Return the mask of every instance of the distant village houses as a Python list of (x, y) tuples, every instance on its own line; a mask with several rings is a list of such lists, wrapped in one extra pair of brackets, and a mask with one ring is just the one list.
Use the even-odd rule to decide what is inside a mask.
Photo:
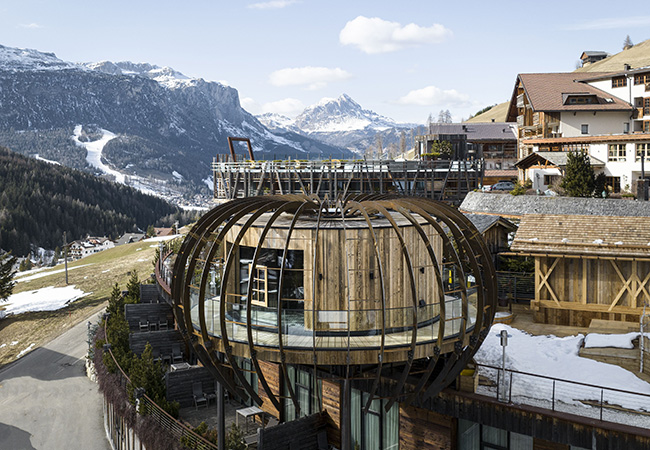
[(602, 55), (603, 52), (586, 52), (582, 53), (583, 67), (574, 72), (522, 74), (517, 76), (506, 119), (517, 123), (518, 135), (519, 179), (532, 181), (534, 189), (545, 190), (563, 177), (566, 157), (555, 156), (553, 152), (583, 151), (589, 155), (596, 174), (604, 173), (609, 191), (637, 193), (637, 185), (650, 169), (650, 72), (650, 39), (613, 56)]
[(77, 260), (104, 250), (115, 247), (115, 243), (106, 237), (90, 237), (90, 236), (85, 239), (73, 241), (70, 245), (70, 258), (73, 260)]

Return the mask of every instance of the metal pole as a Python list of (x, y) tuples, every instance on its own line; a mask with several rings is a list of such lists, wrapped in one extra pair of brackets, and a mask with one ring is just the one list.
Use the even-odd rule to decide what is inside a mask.
[(351, 437), (351, 413), (350, 409), (351, 403), (351, 396), (350, 381), (347, 377), (343, 382), (343, 389), (341, 413), (341, 446), (342, 450), (352, 450)]
[(639, 341), (640, 355), (640, 365), (639, 372), (643, 374), (644, 368), (644, 355), (645, 351), (644, 346), (644, 320), (646, 316), (646, 304), (644, 301), (643, 311), (642, 315), (640, 319), (640, 337)]
[(216, 382), (217, 392), (217, 428), (217, 442), (219, 450), (226, 450), (225, 443), (225, 435), (226, 431), (225, 422), (224, 392), (223, 385), (218, 381)]
[(64, 255), (65, 275), (65, 284), (68, 285), (68, 271), (67, 258), (68, 252), (67, 235), (65, 231), (64, 231), (63, 235), (64, 241)]

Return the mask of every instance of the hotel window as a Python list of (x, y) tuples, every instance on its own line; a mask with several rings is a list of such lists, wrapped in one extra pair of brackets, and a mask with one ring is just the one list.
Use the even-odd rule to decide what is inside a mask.
[(395, 403), (388, 412), (384, 409), (389, 400), (376, 398), (372, 401), (367, 414), (363, 414), (369, 394), (356, 389), (351, 389), (351, 433), (352, 447), (362, 450), (397, 450), (399, 447), (399, 404)]
[(630, 132), (630, 124), (629, 122), (625, 122), (623, 127), (623, 131), (626, 135), (627, 134)]
[(646, 133), (650, 133), (650, 121), (645, 121), (644, 123), (643, 132)]
[(284, 386), (284, 417), (283, 421), (291, 421), (320, 411), (320, 399), (322, 395), (322, 381), (313, 376), (313, 372), (311, 369), (305, 370), (292, 366), (287, 366), (287, 374), (300, 408), (299, 416), (297, 413), (295, 406), (291, 398), (287, 386)]
[(636, 156), (635, 160), (636, 162), (640, 162), (642, 157), (644, 157), (645, 161), (650, 161), (650, 144), (646, 143), (641, 143), (643, 144), (636, 144)]
[(608, 187), (611, 192), (615, 193), (619, 193), (620, 191), (620, 177), (606, 177), (606, 187)]
[(641, 85), (647, 83), (645, 82), (650, 82), (650, 74), (636, 74), (634, 78), (634, 84), (637, 85)]
[(627, 86), (627, 78), (626, 76), (622, 76), (620, 77), (616, 77), (612, 78), (612, 88), (621, 87)]
[(626, 144), (610, 144), (608, 148), (608, 161), (626, 161)]
[(588, 134), (589, 132), (589, 125), (587, 124), (582, 124), (581, 127), (581, 134)]
[(646, 98), (644, 99), (643, 108), (643, 115), (650, 115), (650, 98)]

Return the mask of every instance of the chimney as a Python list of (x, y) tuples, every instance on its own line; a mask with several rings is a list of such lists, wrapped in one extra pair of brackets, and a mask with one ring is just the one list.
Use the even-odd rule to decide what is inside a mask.
[(493, 122), (494, 124), (495, 120), (494, 117), (493, 119), (492, 117), (491, 122)]
[(631, 70), (631, 68), (630, 64), (626, 64), (628, 63), (624, 64), (624, 69), (626, 72), (630, 70)]

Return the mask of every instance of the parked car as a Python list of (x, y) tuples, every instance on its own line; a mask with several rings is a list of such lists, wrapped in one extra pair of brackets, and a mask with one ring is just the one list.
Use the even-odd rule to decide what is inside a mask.
[(491, 186), (491, 191), (498, 190), (502, 190), (509, 191), (514, 189), (516, 184), (511, 181), (500, 181)]

